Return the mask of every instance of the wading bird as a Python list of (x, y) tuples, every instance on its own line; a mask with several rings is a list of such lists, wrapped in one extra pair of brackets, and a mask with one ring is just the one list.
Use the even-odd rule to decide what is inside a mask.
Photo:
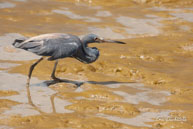
[(74, 58), (86, 64), (92, 63), (93, 62), (97, 60), (99, 56), (99, 50), (95, 47), (88, 47), (89, 42), (90, 43), (100, 43), (105, 42), (114, 43), (125, 44), (124, 42), (112, 40), (106, 40), (102, 38), (99, 38), (97, 35), (93, 34), (89, 34), (85, 36), (81, 39), (79, 37), (72, 35), (68, 34), (56, 33), (52, 33), (50, 34), (44, 34), (26, 39), (16, 39), (13, 44), (14, 47), (26, 50), (27, 51), (31, 52), (43, 57), (42, 57), (33, 64), (31, 65), (28, 76), (27, 84), (29, 84), (33, 69), (34, 69), (36, 65), (44, 59), (44, 57), (49, 57), (48, 58), (49, 62), (50, 61), (56, 60), (51, 76), (53, 80), (60, 80), (55, 75), (56, 68), (58, 63), (58, 59), (69, 57)]

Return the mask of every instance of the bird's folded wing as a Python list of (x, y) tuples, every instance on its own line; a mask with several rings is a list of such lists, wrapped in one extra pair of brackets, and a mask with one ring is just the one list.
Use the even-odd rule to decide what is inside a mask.
[(70, 57), (74, 56), (72, 55), (76, 53), (79, 47), (79, 45), (77, 43), (73, 42), (69, 43), (63, 43), (55, 44), (54, 48), (53, 46), (51, 46), (48, 48), (46, 49), (49, 51), (51, 51), (51, 57), (47, 60), (53, 60), (61, 58)]
[(18, 47), (20, 48), (34, 53), (41, 56), (49, 56), (51, 57), (47, 60), (53, 60), (61, 58), (70, 57), (76, 52), (79, 46), (76, 42), (65, 42), (65, 43), (61, 41), (56, 43), (57, 42), (51, 42), (47, 40), (48, 41), (40, 40), (29, 40), (31, 41), (20, 43), (22, 44)]

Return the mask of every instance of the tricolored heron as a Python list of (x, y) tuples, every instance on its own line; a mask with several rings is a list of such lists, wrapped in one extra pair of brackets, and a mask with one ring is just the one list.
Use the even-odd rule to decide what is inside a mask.
[(60, 80), (55, 75), (56, 68), (58, 63), (58, 59), (69, 57), (74, 58), (86, 64), (91, 63), (97, 60), (99, 56), (99, 50), (95, 47), (88, 47), (89, 42), (90, 43), (100, 43), (104, 42), (113, 43), (125, 44), (124, 42), (104, 39), (94, 34), (89, 34), (85, 36), (81, 39), (77, 36), (69, 34), (55, 33), (52, 33), (48, 34), (44, 34), (26, 39), (16, 39), (13, 44), (16, 48), (24, 49), (24, 50), (32, 52), (40, 56), (43, 56), (33, 64), (31, 66), (29, 71), (27, 84), (29, 84), (33, 69), (34, 69), (37, 64), (43, 60), (45, 56), (50, 58), (48, 58), (49, 61), (56, 60), (51, 76), (53, 80)]

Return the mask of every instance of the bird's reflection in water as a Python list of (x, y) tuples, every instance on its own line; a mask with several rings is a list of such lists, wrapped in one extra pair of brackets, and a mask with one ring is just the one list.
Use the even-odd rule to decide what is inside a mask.
[(39, 112), (41, 114), (45, 114), (45, 112), (43, 112), (33, 103), (30, 90), (30, 85), (28, 84), (26, 84), (26, 88), (28, 100), (28, 104), (31, 105), (34, 109), (35, 110)]
[[(76, 87), (77, 88), (86, 83), (91, 84), (109, 85), (112, 84), (130, 84), (135, 82), (125, 82), (109, 81), (98, 82), (96, 81), (76, 81), (64, 79), (57, 79), (59, 80), (54, 80), (44, 81), (44, 82), (40, 84), (36, 84), (30, 85), (33, 86), (41, 86), (46, 84), (46, 86), (55, 85), (53, 84), (62, 83), (67, 83), (74, 84)], [(28, 99), (28, 104), (32, 106), (34, 109), (35, 110), (39, 112), (41, 114), (47, 114), (47, 113), (40, 110), (40, 108), (39, 108), (33, 103), (32, 98), (30, 91), (30, 86), (29, 84), (26, 84), (27, 95)], [(52, 109), (52, 113), (54, 113), (52, 114), (57, 113), (54, 100), (56, 99), (54, 98), (58, 96), (58, 93), (55, 93), (51, 95), (50, 98)]]
[[(39, 108), (33, 103), (31, 94), (30, 89), (30, 85), (28, 84), (26, 84), (26, 88), (28, 100), (28, 104), (32, 106), (34, 109), (35, 110), (37, 111), (41, 114), (47, 114), (47, 113), (40, 110), (40, 108)], [(52, 107), (52, 113), (57, 113), (56, 110), (54, 101), (55, 97), (59, 94), (57, 93), (55, 93), (51, 95), (50, 98), (51, 103)]]
[(51, 94), (50, 99), (52, 107), (53, 114), (54, 113), (56, 113), (56, 110), (54, 100), (57, 95), (57, 93), (56, 93), (52, 95)]

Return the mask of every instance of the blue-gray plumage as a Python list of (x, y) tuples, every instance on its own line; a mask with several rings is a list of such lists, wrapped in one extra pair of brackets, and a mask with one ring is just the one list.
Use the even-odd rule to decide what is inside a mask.
[[(29, 51), (41, 56), (45, 56), (49, 57), (48, 60), (53, 61), (51, 60), (56, 60), (56, 62), (51, 77), (55, 80), (59, 79), (55, 77), (55, 72), (58, 61), (58, 59), (64, 58), (68, 57), (75, 58), (84, 63), (91, 63), (97, 60), (99, 56), (99, 52), (97, 48), (95, 47), (88, 47), (89, 42), (90, 43), (95, 43), (107, 42), (114, 43), (125, 44), (124, 42), (112, 40), (106, 40), (102, 38), (99, 38), (97, 35), (93, 34), (89, 34), (84, 37), (80, 40), (80, 38), (76, 36), (68, 34), (56, 33), (53, 33), (49, 34), (44, 34), (26, 39), (16, 39), (13, 44), (15, 47)], [(42, 60), (43, 60), (43, 57), (42, 57), (30, 67), (30, 69), (28, 77), (28, 85), (30, 80), (32, 72), (35, 66)]]

